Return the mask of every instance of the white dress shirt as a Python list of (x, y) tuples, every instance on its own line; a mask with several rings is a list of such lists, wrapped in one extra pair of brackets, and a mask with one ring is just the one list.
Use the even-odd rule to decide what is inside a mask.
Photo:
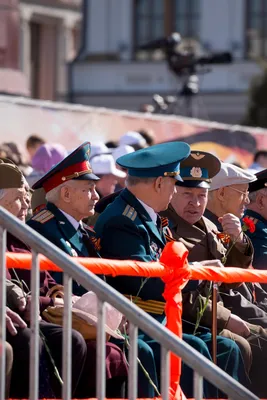
[(156, 212), (149, 206), (139, 199), (138, 198), (136, 199), (140, 202), (147, 212), (156, 226), (157, 226), (157, 218), (158, 216)]
[(80, 225), (80, 222), (79, 222), (72, 217), (72, 216), (65, 212), (61, 209), (59, 209), (68, 220), (73, 226), (75, 229), (77, 231)]

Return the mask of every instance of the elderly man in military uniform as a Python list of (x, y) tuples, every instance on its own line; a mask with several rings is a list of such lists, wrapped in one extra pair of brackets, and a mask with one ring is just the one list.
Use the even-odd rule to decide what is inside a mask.
[[(241, 237), (241, 243), (236, 241), (228, 255), (227, 249), (220, 237), (216, 225), (203, 216), (208, 199), (208, 189), (220, 174), (220, 163), (218, 159), (209, 153), (193, 151), (189, 158), (181, 164), (181, 174), (183, 182), (178, 183), (177, 193), (175, 194), (168, 210), (164, 215), (169, 218), (172, 232), (175, 238), (185, 244), (189, 251), (189, 261), (200, 261), (207, 258), (219, 258), (223, 260), (225, 265), (235, 266), (247, 268), (251, 264), (252, 252), (250, 241)], [(254, 336), (251, 332), (255, 328), (261, 336), (261, 342), (265, 341), (266, 334), (262, 328), (248, 324), (238, 315), (239, 308), (231, 306), (231, 299), (235, 300), (235, 294), (227, 292), (228, 308), (221, 301), (217, 307), (217, 318), (218, 332), (236, 341), (242, 351), (245, 363), (249, 370), (251, 351), (256, 356), (253, 360), (253, 371), (260, 360), (264, 361), (264, 353), (260, 354), (254, 349), (253, 342)], [(183, 317), (196, 321), (199, 303), (204, 303), (208, 292), (206, 283), (193, 281), (184, 289), (183, 304)], [(224, 232), (235, 240), (239, 233), (237, 228), (240, 223), (238, 218), (229, 213), (221, 216), (220, 220), (224, 228)], [(205, 326), (212, 327), (211, 303), (209, 302), (200, 323)], [(264, 394), (263, 380), (260, 387), (253, 379), (253, 388), (259, 394)], [(244, 299), (250, 309), (258, 307)], [(219, 300), (224, 300), (221, 287)]]
[[(99, 257), (99, 246), (92, 229), (82, 223), (82, 219), (94, 214), (94, 207), (99, 198), (96, 189), (96, 183), (99, 179), (93, 172), (89, 162), (90, 154), (90, 144), (87, 142), (79, 147), (51, 170), (37, 182), (33, 185), (33, 189), (38, 190), (42, 188), (46, 193), (47, 205), (31, 218), (28, 224), (34, 229), (53, 243), (66, 253), (72, 256), (89, 257)], [(114, 343), (107, 342), (107, 369), (106, 374), (112, 377), (117, 374), (117, 384), (115, 379), (109, 379), (114, 382), (113, 387), (117, 386), (117, 390), (113, 390), (114, 397), (119, 397), (118, 393), (122, 383), (125, 379), (125, 368), (120, 356), (121, 352)], [(139, 358), (153, 380), (155, 379), (154, 362), (153, 354), (150, 348), (144, 343), (140, 339), (138, 343), (139, 353)], [(138, 381), (139, 385), (139, 397), (154, 397), (154, 391), (147, 378), (143, 376), (143, 372), (140, 368)], [(86, 289), (74, 281), (73, 290), (74, 295), (80, 295), (84, 293)], [(62, 282), (62, 273), (56, 273), (53, 276), (57, 282)], [(121, 374), (119, 367), (121, 364)]]
[[(248, 232), (247, 234), (251, 240), (254, 247), (255, 254), (254, 255), (253, 264), (253, 268), (267, 270), (267, 169), (264, 170), (256, 174), (257, 180), (249, 184), (249, 194), (250, 204), (248, 204), (245, 213), (245, 217), (247, 217), (254, 223), (255, 227), (255, 232)], [(261, 286), (267, 291), (267, 283)]]
[[(71, 330), (72, 350), (72, 382), (73, 394), (82, 397), (95, 395), (94, 363), (92, 360), (96, 353), (95, 344), (92, 342), (85, 341), (81, 334), (75, 330)], [(14, 165), (0, 159), (0, 205), (24, 223), (29, 205), (28, 200), (27, 186), (25, 184), (25, 180), (20, 170)], [(12, 345), (14, 352), (13, 372), (16, 380), (16, 385), (12, 385), (11, 395), (16, 398), (28, 396), (29, 351), (30, 337), (30, 329), (19, 330), (17, 336), (13, 336), (7, 332), (7, 341)], [(127, 368), (125, 359), (120, 349), (113, 344), (107, 343), (106, 371), (107, 373), (107, 392), (112, 398), (115, 393), (116, 397), (123, 396), (122, 390), (127, 377)], [(62, 326), (40, 321), (40, 330), (45, 338), (58, 370), (61, 371), (62, 361), (62, 346), (61, 348), (63, 330)], [(39, 300), (41, 313), (49, 306), (63, 305), (63, 300), (58, 298), (53, 299), (48, 296), (49, 289), (57, 283), (50, 275), (47, 271), (40, 271), (40, 295)], [(28, 253), (32, 250), (19, 239), (8, 233), (7, 238), (7, 250), (11, 252)], [(16, 270), (16, 276), (22, 281), (26, 283), (29, 289), (31, 284), (30, 275), (30, 271)], [(61, 396), (61, 386), (53, 374), (51, 374), (52, 386), (56, 396)], [(30, 322), (30, 315), (29, 311), (31, 302), (31, 296), (27, 296), (27, 303), (24, 311), (22, 315), (26, 322)], [(40, 354), (46, 356), (44, 344), (40, 338)], [(51, 394), (46, 391), (42, 397), (51, 397)], [(14, 270), (9, 271), (14, 279)], [(41, 368), (42, 372), (41, 376), (43, 379), (44, 373), (43, 368)], [(25, 368), (21, 369), (22, 363)], [(8, 270), (7, 277), (10, 277)]]
[[(207, 208), (204, 215), (215, 224), (219, 232), (223, 231), (228, 232), (223, 224), (224, 216), (233, 215), (235, 219), (235, 231), (230, 236), (232, 240), (234, 235), (238, 236), (241, 248), (243, 247), (244, 253), (244, 257), (248, 255), (249, 250), (252, 246), (249, 237), (251, 234), (248, 229), (244, 234), (242, 228), (242, 220), (240, 221), (244, 214), (245, 208), (250, 207), (249, 192), (249, 185), (256, 188), (259, 183), (256, 176), (236, 166), (226, 163), (222, 163), (222, 168), (212, 181), (209, 192)], [(222, 295), (225, 306), (241, 317), (246, 321), (267, 328), (267, 294), (260, 284), (245, 283), (234, 289), (221, 288)], [(236, 259), (226, 265), (238, 266), (242, 267), (243, 263), (238, 264)], [(255, 250), (252, 265), (257, 257)], [(228, 257), (233, 257), (232, 249)]]
[[(128, 171), (126, 182), (126, 187), (106, 209), (100, 215), (95, 226), (96, 233), (100, 241), (100, 253), (104, 258), (125, 259), (131, 259), (143, 261), (154, 261), (158, 260), (166, 242), (161, 220), (158, 213), (166, 209), (175, 191), (176, 184), (180, 179), (179, 172), (180, 162), (189, 156), (190, 149), (187, 144), (179, 142), (173, 142), (153, 146), (121, 157), (117, 160), (117, 164)], [(149, 313), (160, 322), (164, 323), (165, 318), (164, 309), (165, 304), (162, 295), (164, 288), (163, 282), (157, 278), (147, 279), (128, 277), (109, 278), (109, 283), (124, 295), (132, 297), (136, 304)], [(235, 374), (233, 360), (230, 353), (237, 350), (234, 342), (224, 338), (218, 338), (218, 344), (219, 352), (227, 353), (227, 357), (219, 357), (219, 365), (226, 370), (231, 365), (232, 370), (228, 369), (228, 373)], [(210, 358), (209, 346), (211, 336), (209, 332), (204, 335), (205, 339), (188, 334), (183, 334), (183, 339)], [(189, 376), (189, 370), (184, 367), (181, 384), (187, 395), (191, 395), (192, 382)], [(145, 335), (139, 335), (150, 345), (154, 352), (157, 369), (159, 372), (159, 345)], [(205, 388), (210, 392), (206, 396), (218, 396), (210, 386)], [(231, 363), (225, 362), (228, 355), (232, 359)], [(237, 351), (235, 360), (236, 362), (239, 356)]]
[[(38, 181), (33, 185), (33, 189), (38, 189), (43, 188), (46, 193), (46, 197), (47, 203), (45, 207), (28, 221), (28, 225), (40, 233), (62, 250), (72, 256), (97, 256), (97, 252), (92, 240), (93, 234), (92, 230), (82, 224), (82, 219), (94, 214), (94, 207), (99, 198), (96, 189), (96, 182), (99, 178), (93, 173), (89, 162), (90, 146), (88, 142), (79, 147), (67, 157), (53, 168)], [(57, 281), (61, 278), (59, 274)]]

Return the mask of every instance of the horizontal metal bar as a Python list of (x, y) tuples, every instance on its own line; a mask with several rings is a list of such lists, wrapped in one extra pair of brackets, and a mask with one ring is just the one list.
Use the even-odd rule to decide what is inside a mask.
[(149, 315), (135, 305), (95, 275), (80, 265), (75, 263), (75, 259), (70, 259), (66, 254), (36, 232), (23, 224), (1, 207), (0, 210), (0, 224), (13, 234), (28, 244), (29, 246), (47, 257), (62, 268), (69, 275), (78, 282), (83, 282), (83, 286), (88, 290), (93, 290), (99, 299), (109, 303), (127, 317), (133, 324), (137, 326), (154, 339), (159, 342), (166, 348), (182, 358), (184, 362), (231, 397), (237, 400), (258, 400), (258, 397), (245, 388), (226, 373), (212, 363), (186, 343), (178, 338)]

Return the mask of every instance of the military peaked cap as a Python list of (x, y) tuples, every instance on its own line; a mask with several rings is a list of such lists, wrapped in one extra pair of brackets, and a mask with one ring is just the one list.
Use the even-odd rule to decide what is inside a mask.
[(201, 151), (192, 151), (189, 157), (181, 163), (180, 172), (181, 177), (183, 181), (176, 184), (179, 186), (192, 187), (196, 187), (209, 188), (212, 178), (219, 172), (221, 167), (221, 163), (219, 159), (213, 155), (209, 153)]
[(190, 152), (190, 146), (183, 142), (170, 142), (168, 143), (162, 143), (133, 152), (120, 157), (116, 161), (116, 163), (123, 168), (127, 169), (128, 175), (141, 178), (152, 177), (172, 177), (178, 180), (180, 179), (180, 162), (189, 156)]

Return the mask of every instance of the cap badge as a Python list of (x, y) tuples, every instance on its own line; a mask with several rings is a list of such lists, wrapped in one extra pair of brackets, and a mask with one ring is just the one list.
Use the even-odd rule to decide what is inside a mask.
[(199, 167), (193, 167), (190, 171), (190, 175), (194, 178), (201, 178), (202, 176), (202, 169)]
[(205, 154), (196, 153), (192, 153), (194, 154), (190, 154), (192, 155), (190, 156), (196, 160), (200, 160), (204, 158), (205, 156)]

